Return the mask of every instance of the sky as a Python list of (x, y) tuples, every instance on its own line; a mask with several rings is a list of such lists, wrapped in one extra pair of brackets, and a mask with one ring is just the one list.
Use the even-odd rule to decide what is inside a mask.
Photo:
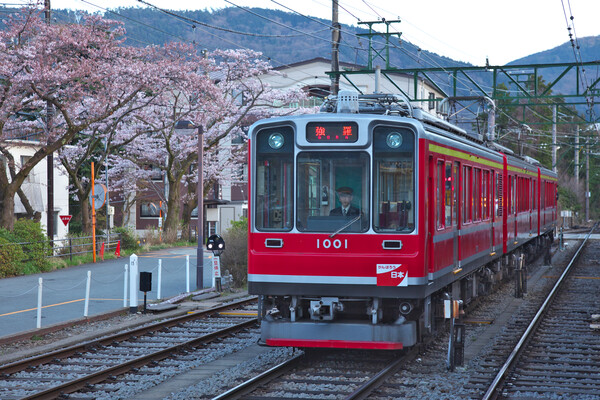
[[(455, 60), (468, 62), (477, 66), (484, 66), (488, 57), (490, 65), (502, 65), (528, 55), (550, 49), (569, 41), (568, 25), (578, 38), (600, 35), (600, 24), (597, 20), (600, 13), (600, 0), (458, 0), (454, 1), (442, 0), (338, 0), (340, 22), (356, 26), (357, 21), (372, 21), (384, 18), (388, 20), (401, 19), (400, 23), (392, 24), (392, 29), (402, 33), (402, 38), (424, 49)], [(293, 10), (302, 14), (332, 20), (332, 2), (328, 0), (148, 0), (151, 5), (172, 10), (218, 9), (233, 6), (270, 8), (288, 11)], [(56, 9), (80, 9), (92, 12), (101, 11), (94, 4), (107, 8), (144, 6), (141, 2), (133, 0), (51, 0), (51, 8)], [(23, 3), (28, 0), (11, 0)]]

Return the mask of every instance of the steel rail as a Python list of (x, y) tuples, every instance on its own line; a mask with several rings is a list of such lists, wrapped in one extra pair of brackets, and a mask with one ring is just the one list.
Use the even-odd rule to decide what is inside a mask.
[(300, 354), (290, 359), (283, 362), (256, 376), (221, 394), (211, 399), (215, 400), (236, 399), (249, 393), (259, 387), (285, 373), (296, 366), (304, 356), (304, 354)]
[(371, 392), (381, 385), (382, 381), (386, 378), (393, 375), (402, 364), (405, 363), (418, 353), (416, 349), (414, 349), (398, 359), (393, 361), (385, 367), (369, 380), (359, 387), (345, 398), (347, 400), (353, 400), (366, 399)]
[(257, 300), (256, 295), (254, 297), (212, 308), (194, 313), (188, 314), (152, 324), (143, 326), (109, 336), (93, 340), (48, 353), (28, 358), (0, 366), (0, 375), (18, 372), (31, 367), (40, 365), (54, 361), (58, 359), (69, 357), (77, 353), (91, 350), (95, 347), (108, 345), (117, 342), (125, 341), (133, 336), (140, 336), (166, 328), (193, 320), (202, 318), (232, 308), (247, 305)]
[(239, 324), (219, 330), (185, 342), (174, 345), (169, 347), (102, 370), (48, 389), (22, 398), (22, 400), (35, 400), (55, 399), (62, 395), (72, 393), (93, 384), (99, 383), (111, 377), (125, 373), (135, 368), (139, 368), (152, 362), (164, 359), (186, 348), (195, 347), (215, 340), (230, 334), (257, 324), (258, 320), (256, 317)]
[(562, 285), (570, 271), (572, 267), (578, 259), (591, 234), (596, 228), (598, 224), (596, 223), (587, 235), (577, 251), (557, 281), (544, 302), (538, 311), (514, 348), (506, 361), (499, 371), (481, 400), (488, 400), (495, 399), (499, 395), (498, 390), (505, 379), (508, 372), (515, 364), (519, 356), (523, 349), (525, 344), (534, 332), (542, 318), (545, 314), (559, 289)]

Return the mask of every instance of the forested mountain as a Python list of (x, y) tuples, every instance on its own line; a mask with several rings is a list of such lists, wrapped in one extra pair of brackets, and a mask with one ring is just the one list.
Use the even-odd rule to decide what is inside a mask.
[[(331, 58), (331, 21), (275, 10), (256, 8), (244, 10), (232, 7), (213, 11), (174, 11), (170, 14), (149, 8), (121, 8), (103, 14), (107, 18), (123, 21), (127, 31), (128, 43), (133, 45), (162, 44), (170, 41), (185, 40), (208, 50), (219, 48), (247, 48), (262, 52), (276, 66), (319, 57)], [(429, 66), (467, 65), (436, 54), (424, 51), (419, 52), (417, 47), (408, 42), (391, 38), (391, 64), (398, 68), (424, 67), (423, 60), (427, 59)], [(342, 43), (340, 47), (340, 61), (363, 65), (367, 63), (368, 38), (358, 38), (355, 34), (368, 32), (360, 27), (342, 25)], [(62, 10), (57, 18), (64, 18), (74, 22), (80, 15), (75, 12)], [(373, 40), (380, 49), (385, 39), (380, 37)], [(394, 24), (391, 28), (401, 30), (401, 24)]]

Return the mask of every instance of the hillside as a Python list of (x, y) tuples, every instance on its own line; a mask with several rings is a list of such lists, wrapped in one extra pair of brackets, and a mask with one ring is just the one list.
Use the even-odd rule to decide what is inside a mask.
[[(331, 41), (330, 21), (322, 19), (308, 18), (294, 14), (276, 10), (252, 8), (248, 12), (237, 8), (228, 8), (212, 11), (174, 11), (181, 18), (148, 8), (121, 8), (104, 14), (104, 17), (122, 21), (127, 31), (128, 43), (132, 45), (163, 44), (170, 41), (183, 40), (195, 43), (200, 47), (210, 50), (218, 48), (249, 48), (261, 52), (277, 66), (319, 57), (331, 58)], [(367, 32), (355, 26), (343, 25), (342, 42), (340, 49), (340, 61), (366, 66), (368, 43), (366, 38), (359, 39), (355, 34)], [(392, 39), (391, 62), (393, 66), (400, 68), (411, 68), (421, 66), (417, 51), (417, 47), (408, 42)], [(431, 59), (438, 65), (467, 65), (430, 52), (423, 52), (420, 57)], [(75, 22), (77, 13), (61, 10), (64, 19)], [(210, 28), (205, 25), (215, 26), (221, 29)], [(379, 37), (376, 41), (383, 43), (383, 39)], [(396, 27), (401, 30), (401, 23)]]
[[(183, 41), (194, 43), (200, 48), (210, 50), (218, 48), (247, 48), (262, 52), (275, 67), (318, 57), (331, 58), (331, 33), (329, 20), (301, 16), (283, 11), (257, 8), (243, 10), (235, 7), (208, 11), (195, 10), (164, 12), (149, 8), (121, 8), (105, 12), (106, 18), (122, 21), (127, 31), (127, 44), (138, 46), (161, 44), (172, 41)], [(390, 65), (397, 68), (418, 68), (448, 66), (465, 66), (469, 65), (434, 53), (422, 51), (408, 41), (391, 38)], [(340, 47), (340, 61), (362, 65), (367, 65), (368, 40), (355, 35), (367, 31), (356, 26), (342, 25), (342, 43)], [(563, 45), (522, 58), (509, 63), (513, 65), (563, 63), (574, 63), (575, 59), (570, 42)], [(600, 60), (600, 36), (583, 38), (579, 40), (584, 61)], [(576, 74), (572, 71), (553, 88), (554, 93), (572, 93), (576, 84)], [(56, 20), (76, 23), (81, 17), (81, 13), (65, 10), (54, 10)], [(548, 84), (562, 73), (562, 69), (552, 70), (543, 71), (543, 78)], [(443, 74), (429, 74), (442, 88), (448, 89), (448, 81)], [(586, 80), (591, 83), (596, 80), (599, 73), (594, 67), (586, 70)], [(480, 85), (490, 86), (492, 82), (486, 82), (487, 74), (471, 76)], [(383, 59), (375, 58), (375, 64), (383, 65)], [(375, 43), (383, 43), (383, 37), (377, 37)], [(401, 31), (402, 23), (392, 26)], [(508, 83), (504, 77), (497, 83)]]

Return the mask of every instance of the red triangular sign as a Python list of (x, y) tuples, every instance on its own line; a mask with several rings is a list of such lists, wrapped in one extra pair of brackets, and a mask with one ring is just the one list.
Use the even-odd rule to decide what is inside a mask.
[(70, 221), (72, 217), (72, 215), (59, 215), (60, 219), (61, 219), (65, 226), (67, 226)]

